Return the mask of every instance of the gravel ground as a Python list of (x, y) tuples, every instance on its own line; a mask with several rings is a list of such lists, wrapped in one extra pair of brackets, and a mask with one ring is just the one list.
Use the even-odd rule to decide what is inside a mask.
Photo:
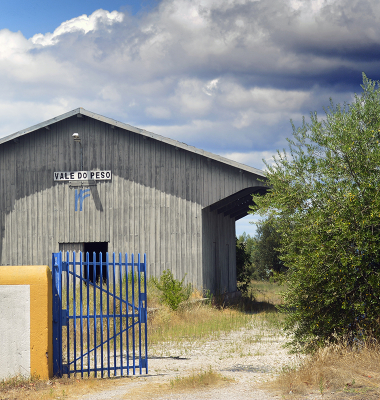
[[(274, 379), (284, 366), (295, 366), (301, 360), (293, 355), (289, 355), (287, 351), (283, 346), (285, 338), (281, 331), (252, 328), (237, 331), (223, 335), (213, 340), (194, 342), (184, 341), (173, 346), (169, 343), (149, 348), (149, 375), (122, 378), (113, 380), (111, 389), (103, 389), (78, 398), (95, 400), (122, 399), (147, 400), (218, 400), (222, 399), (235, 400), (245, 399), (252, 400), (269, 400), (276, 399), (299, 400), (379, 400), (378, 394), (374, 392), (356, 393), (324, 393), (323, 397), (318, 391), (302, 395), (296, 395), (288, 392), (265, 389), (263, 384)], [(210, 369), (229, 379), (217, 385), (199, 389), (171, 390), (170, 381), (182, 377)]]
[[(144, 376), (114, 380), (115, 384), (112, 390), (103, 390), (80, 398), (85, 399), (103, 400), (108, 399), (214, 399), (253, 399), (261, 400), (282, 398), (282, 395), (267, 391), (259, 388), (260, 384), (274, 378), (283, 366), (293, 365), (298, 361), (294, 355), (289, 355), (282, 346), (285, 340), (283, 335), (277, 330), (270, 331), (266, 330), (265, 335), (262, 329), (254, 328), (250, 329), (244, 329), (223, 335), (216, 339), (207, 341), (177, 343), (175, 347), (169, 344), (160, 345), (149, 349), (149, 374)], [(185, 392), (171, 391), (166, 384), (177, 377), (181, 377), (207, 370), (211, 367), (216, 372), (231, 380), (215, 387), (200, 390), (196, 389), (190, 389)]]

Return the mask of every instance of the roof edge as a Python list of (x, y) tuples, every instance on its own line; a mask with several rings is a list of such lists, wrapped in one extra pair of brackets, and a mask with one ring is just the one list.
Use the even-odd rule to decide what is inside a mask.
[(267, 176), (263, 171), (229, 159), (224, 157), (195, 147), (173, 139), (168, 138), (140, 128), (134, 127), (128, 124), (117, 121), (86, 110), (80, 107), (80, 113), (86, 116), (94, 118), (111, 125), (125, 129), (142, 135), (171, 145), (175, 147), (183, 149), (216, 161), (233, 166), (240, 169), (265, 177)]
[(48, 126), (54, 123), (58, 122), (62, 120), (78, 114), (81, 113), (81, 108), (78, 108), (61, 115), (40, 123), (19, 131), (10, 135), (0, 138), (0, 144), (10, 141), (29, 133)]
[(91, 112), (80, 107), (56, 117), (30, 127), (19, 131), (0, 139), (0, 145), (37, 130), (78, 114), (93, 118), (102, 122), (107, 123), (113, 126), (137, 133), (146, 137), (154, 139), (181, 149), (183, 149), (205, 157), (240, 169), (260, 176), (264, 178), (267, 176), (263, 171), (212, 153), (178, 141), (138, 128), (132, 126), (98, 114)]

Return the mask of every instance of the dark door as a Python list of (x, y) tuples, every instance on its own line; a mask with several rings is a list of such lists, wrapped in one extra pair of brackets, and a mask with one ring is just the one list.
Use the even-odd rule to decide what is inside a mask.
[[(93, 262), (94, 254), (95, 252), (96, 262), (100, 262), (100, 252), (102, 255), (102, 260), (103, 264), (102, 269), (102, 274), (103, 282), (107, 282), (107, 269), (105, 264), (106, 262), (106, 254), (108, 251), (108, 242), (90, 242), (88, 243), (84, 243), (83, 248), (84, 258), (87, 263), (87, 254), (88, 252), (89, 262)], [(99, 283), (101, 275), (100, 265), (96, 265), (96, 275), (95, 280)], [(89, 273), (89, 277), (90, 281), (94, 282), (94, 272), (93, 268), (90, 268)], [(85, 267), (84, 272), (84, 276), (87, 280), (87, 270)]]

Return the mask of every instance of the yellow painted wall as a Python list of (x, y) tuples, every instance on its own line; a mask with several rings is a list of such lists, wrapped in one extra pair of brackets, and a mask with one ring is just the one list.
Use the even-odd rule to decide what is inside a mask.
[(42, 379), (47, 379), (53, 376), (53, 351), (52, 328), (52, 279), (50, 269), (46, 266), (0, 266), (0, 285), (30, 285), (30, 366), (31, 374), (36, 374)]

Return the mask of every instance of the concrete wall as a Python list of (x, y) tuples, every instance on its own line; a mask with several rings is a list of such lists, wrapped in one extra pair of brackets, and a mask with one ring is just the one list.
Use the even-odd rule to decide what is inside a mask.
[(50, 269), (46, 266), (11, 266), (7, 267), (1, 266), (0, 272), (0, 379), (5, 379), (17, 375), (29, 376), (36, 375), (43, 379), (51, 378), (53, 373), (52, 334), (52, 286)]

